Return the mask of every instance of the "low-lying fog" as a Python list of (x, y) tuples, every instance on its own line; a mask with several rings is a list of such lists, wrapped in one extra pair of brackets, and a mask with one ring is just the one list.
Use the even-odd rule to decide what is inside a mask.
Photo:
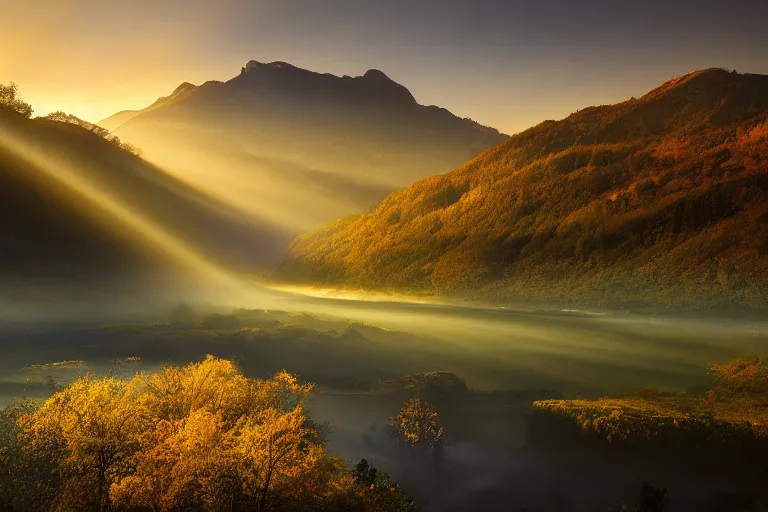
[[(207, 353), (236, 360), (247, 375), (263, 377), (283, 368), (319, 384), (310, 406), (316, 420), (330, 424), (329, 451), (353, 461), (365, 457), (391, 473), (429, 510), (463, 510), (475, 500), (487, 500), (489, 509), (601, 510), (631, 495), (649, 474), (682, 495), (698, 486), (684, 472), (634, 465), (620, 469), (604, 464), (599, 474), (575, 471), (549, 462), (525, 450), (527, 405), (524, 400), (500, 410), (479, 410), (468, 431), (454, 438), (446, 425), (445, 469), (439, 478), (387, 453), (383, 428), (401, 404), (376, 391), (374, 383), (413, 373), (438, 370), (456, 373), (475, 391), (549, 389), (569, 397), (617, 394), (652, 386), (663, 391), (701, 390), (710, 383), (705, 365), (749, 354), (765, 354), (768, 346), (768, 324), (757, 320), (657, 317), (595, 312), (511, 309), (321, 297), (295, 293), (270, 292), (268, 302), (262, 290), (257, 301), (223, 306), (194, 306), (198, 315), (214, 312), (230, 313), (233, 307), (269, 310), (245, 319), (242, 328), (226, 332), (177, 329), (169, 324), (170, 306), (152, 306), (153, 311), (124, 308), (122, 316), (111, 319), (107, 311), (71, 304), (50, 310), (53, 321), (13, 318), (0, 327), (0, 407), (22, 395), (43, 397), (85, 371), (115, 371), (114, 358), (140, 357), (140, 362), (121, 366), (116, 370), (126, 375), (139, 370), (154, 370), (167, 361), (175, 364), (199, 359)], [(608, 475), (614, 479), (606, 496), (596, 497), (592, 484)], [(67, 320), (65, 311), (79, 311), (78, 320)], [(334, 386), (339, 380), (356, 385)], [(94, 311), (93, 320), (87, 321), (88, 311)]]

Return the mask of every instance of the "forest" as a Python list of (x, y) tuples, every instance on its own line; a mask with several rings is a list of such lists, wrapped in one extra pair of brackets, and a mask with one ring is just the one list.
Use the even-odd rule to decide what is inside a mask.
[(768, 77), (711, 69), (680, 76), (641, 96), (618, 104), (585, 108), (560, 121), (545, 121), (484, 152), (448, 174), (427, 178), (386, 198), (370, 213), (348, 217), (296, 238), (274, 279), (302, 283), (400, 292), (423, 296), (454, 297), (478, 301), (566, 303), (580, 307), (657, 311), (765, 309), (767, 264), (768, 121), (766, 115)]

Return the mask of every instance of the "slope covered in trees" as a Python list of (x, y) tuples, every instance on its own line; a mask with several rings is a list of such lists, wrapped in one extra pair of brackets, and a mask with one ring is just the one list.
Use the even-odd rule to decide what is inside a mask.
[(642, 97), (615, 105), (587, 108), (559, 121), (546, 121), (489, 150), (448, 174), (426, 179), (388, 197), (370, 214), (345, 218), (295, 240), (278, 275), (297, 282), (344, 284), (371, 288), (502, 299), (529, 299), (566, 301), (595, 306), (656, 304), (695, 307), (723, 304), (762, 308), (768, 304), (768, 76), (741, 74), (713, 68), (673, 79)]
[(147, 159), (233, 202), (245, 210), (262, 212), (300, 231), (316, 227), (336, 217), (367, 210), (394, 190), (429, 175), (444, 173), (505, 138), (498, 131), (458, 117), (439, 107), (420, 105), (408, 90), (376, 69), (355, 77), (316, 73), (283, 62), (263, 63), (250, 61), (235, 78), (224, 82), (210, 81), (196, 87), (185, 83), (170, 95), (141, 111), (121, 112), (99, 123), (124, 140), (142, 148)]

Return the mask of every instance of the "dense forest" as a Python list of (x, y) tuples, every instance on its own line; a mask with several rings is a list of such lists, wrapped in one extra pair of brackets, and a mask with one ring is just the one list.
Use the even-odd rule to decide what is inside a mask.
[(594, 306), (636, 307), (651, 304), (664, 308), (738, 307), (765, 308), (768, 287), (768, 208), (768, 77), (711, 69), (673, 79), (640, 98), (615, 105), (586, 108), (560, 121), (546, 121), (515, 136), (446, 175), (428, 178), (388, 197), (372, 213), (345, 218), (295, 240), (276, 278), (292, 281), (489, 299), (558, 301)]

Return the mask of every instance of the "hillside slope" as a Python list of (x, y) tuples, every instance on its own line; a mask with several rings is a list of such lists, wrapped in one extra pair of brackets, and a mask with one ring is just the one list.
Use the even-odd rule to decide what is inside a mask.
[(299, 232), (319, 226), (339, 216), (368, 210), (392, 191), (429, 175), (446, 172), (506, 138), (496, 130), (459, 118), (442, 108), (420, 105), (406, 88), (390, 79), (382, 71), (370, 70), (360, 77), (341, 77), (304, 70), (283, 62), (263, 63), (250, 61), (235, 78), (225, 82), (211, 81), (195, 87), (187, 84), (143, 111), (120, 113), (101, 122), (122, 139), (143, 148), (145, 158), (249, 212), (260, 214)]
[(162, 287), (160, 276), (192, 276), (201, 269), (189, 268), (190, 258), (179, 257), (180, 248), (200, 259), (234, 271), (258, 271), (274, 264), (288, 237), (258, 219), (246, 217), (217, 201), (169, 176), (164, 172), (79, 126), (40, 119), (30, 120), (0, 107), (0, 284), (2, 298), (34, 289), (47, 296), (71, 297), (64, 290), (77, 288), (87, 290), (97, 283), (108, 292), (116, 284), (115, 293), (123, 293), (122, 285), (136, 289), (153, 280), (158, 288)]
[(679, 307), (768, 306), (768, 76), (736, 74), (714, 68), (673, 79), (642, 97), (619, 104), (584, 109), (561, 121), (547, 121), (513, 137), (448, 174), (426, 179), (388, 197), (370, 214), (346, 218), (294, 241), (277, 275), (296, 282), (325, 283), (497, 299), (551, 300), (597, 306), (618, 305), (630, 307), (649, 303)]

